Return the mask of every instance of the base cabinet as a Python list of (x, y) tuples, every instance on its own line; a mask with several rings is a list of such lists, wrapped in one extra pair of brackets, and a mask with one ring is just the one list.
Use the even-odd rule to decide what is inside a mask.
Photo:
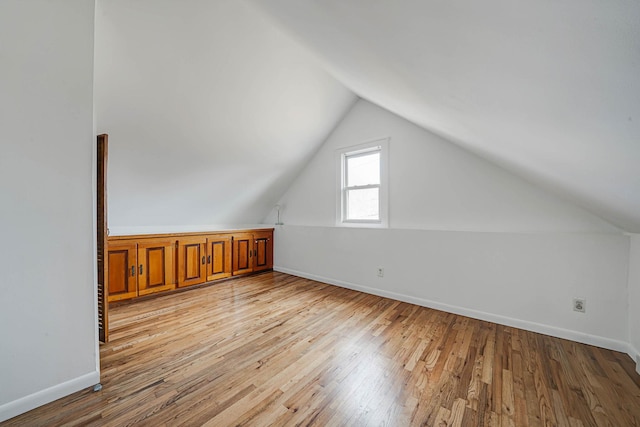
[(213, 281), (232, 276), (232, 237), (228, 235), (211, 235), (207, 237), (207, 281)]
[(152, 293), (175, 289), (174, 272), (174, 242), (170, 240), (163, 240), (159, 241), (147, 242), (138, 244), (138, 296), (148, 295)]
[(108, 302), (123, 300), (158, 292), (175, 289), (174, 274), (174, 245), (172, 240), (148, 240), (142, 243), (126, 241), (108, 245)]
[(206, 250), (207, 242), (206, 237), (191, 237), (189, 238), (179, 238), (178, 243), (178, 267), (179, 273), (178, 282), (178, 286), (181, 287), (204, 283), (207, 277)]
[(108, 239), (107, 261), (109, 302), (124, 300), (159, 292), (167, 291), (245, 274), (266, 270), (273, 268), (273, 230), (251, 230), (246, 232), (236, 232), (205, 234), (180, 234), (145, 236), (132, 236), (112, 238)]
[(268, 270), (273, 268), (273, 232), (256, 232), (254, 235), (254, 260), (253, 272), (259, 271)]
[(254, 243), (253, 234), (249, 233), (241, 233), (233, 235), (233, 269), (232, 274), (235, 276), (249, 273), (253, 271), (253, 263)]
[(107, 253), (108, 283), (108, 300), (109, 302), (122, 300), (132, 298), (137, 296), (137, 247), (136, 243), (119, 242), (118, 244), (109, 244)]
[(259, 232), (235, 234), (233, 237), (233, 275), (238, 275), (271, 269), (273, 268), (273, 231), (267, 231), (265, 232)]

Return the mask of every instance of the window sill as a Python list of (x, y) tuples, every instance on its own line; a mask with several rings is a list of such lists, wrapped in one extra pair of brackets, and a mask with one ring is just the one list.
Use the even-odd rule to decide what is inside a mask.
[(336, 222), (336, 226), (342, 228), (378, 228), (376, 229), (384, 228), (388, 228), (388, 224), (385, 222), (363, 222), (351, 221), (347, 222), (343, 221)]

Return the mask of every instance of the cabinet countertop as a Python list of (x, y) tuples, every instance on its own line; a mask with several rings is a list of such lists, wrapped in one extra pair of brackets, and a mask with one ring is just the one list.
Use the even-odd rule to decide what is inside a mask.
[(108, 239), (121, 239), (141, 237), (151, 237), (157, 235), (191, 235), (198, 234), (238, 232), (250, 230), (271, 230), (275, 228), (275, 225), (267, 224), (241, 224), (239, 225), (212, 225), (190, 226), (151, 226), (129, 227), (109, 227)]

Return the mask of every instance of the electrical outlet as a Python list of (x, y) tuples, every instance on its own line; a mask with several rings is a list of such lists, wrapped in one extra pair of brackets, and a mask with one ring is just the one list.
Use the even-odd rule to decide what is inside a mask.
[(573, 301), (573, 310), (579, 312), (585, 313), (586, 311), (586, 299), (582, 298), (574, 298)]
[(384, 269), (382, 267), (378, 267), (377, 270), (377, 276), (380, 277), (384, 277)]

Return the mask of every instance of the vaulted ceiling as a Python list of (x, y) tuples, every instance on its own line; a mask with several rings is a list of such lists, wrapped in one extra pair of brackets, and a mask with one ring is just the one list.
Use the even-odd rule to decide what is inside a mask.
[(340, 119), (356, 100), (356, 96), (324, 70), (309, 53), (249, 4), (235, 0), (98, 0), (96, 8), (95, 71), (95, 110), (98, 133), (109, 133), (108, 195), (109, 225), (112, 233), (141, 231), (143, 227), (216, 225), (257, 223), (263, 219)]
[(640, 2), (633, 0), (600, 1), (594, 0), (535, 1), (531, 0), (439, 0), (435, 1), (411, 0), (250, 0), (253, 4), (312, 52), (332, 75), (359, 96), (379, 105), (577, 203), (628, 231), (640, 232)]
[(374, 103), (572, 201), (627, 231), (640, 232), (640, 3), (636, 0), (575, 0), (549, 1), (519, 0), (394, 0), (215, 0), (97, 0), (95, 94), (97, 131), (110, 133), (109, 213), (111, 225), (126, 226), (257, 222), (264, 217), (358, 96)]

